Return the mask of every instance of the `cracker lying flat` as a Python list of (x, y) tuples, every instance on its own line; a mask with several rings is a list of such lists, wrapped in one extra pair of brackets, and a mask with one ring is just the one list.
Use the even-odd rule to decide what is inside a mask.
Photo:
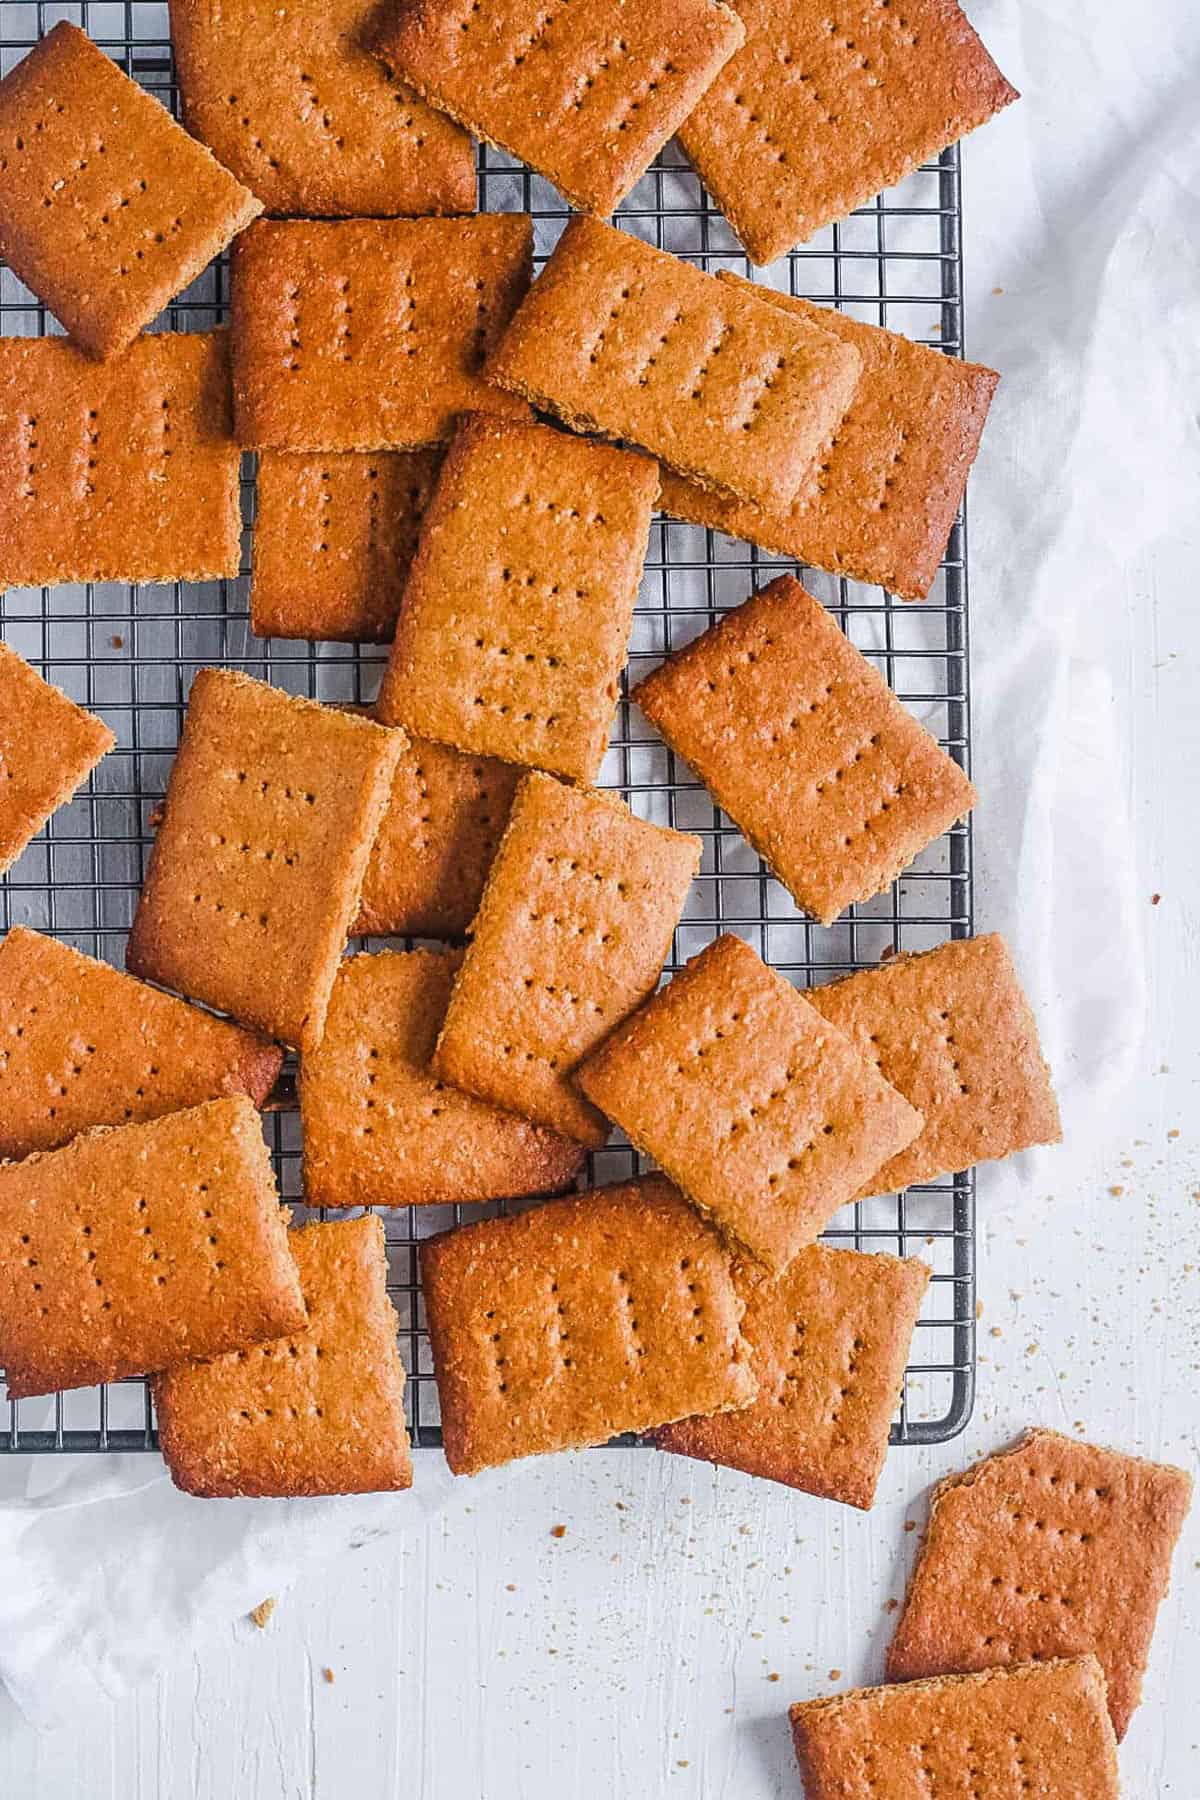
[(442, 454), (430, 450), (413, 452), (295, 454), (265, 450), (259, 455), (250, 606), (251, 628), (260, 637), (391, 643), (424, 511), (435, 482)]
[(726, 65), (680, 130), (683, 147), (755, 263), (768, 264), (823, 226), (848, 214), (1018, 97), (996, 67), (954, 0), (877, 0), (837, 12), (804, 0), (744, 0), (739, 9), (748, 33), (744, 46)]
[(170, 0), (170, 19), (185, 122), (256, 194), (270, 213), (316, 216), (385, 216), (472, 212), (476, 197), (475, 158), (468, 136), (389, 78), (359, 40), (373, 8), (368, 0), (257, 0)]
[(985, 1674), (858, 1690), (792, 1706), (790, 1717), (806, 1800), (922, 1800), (944, 1793), (1000, 1800), (1119, 1800), (1119, 1779), (1116, 1746), (1106, 1711), (1103, 1674), (1093, 1657), (1082, 1657)]
[(852, 1199), (873, 1170), (917, 1136), (922, 1117), (878, 1073), (845, 1036), (829, 1026), (794, 988), (739, 939), (723, 934), (698, 954), (643, 1008), (609, 1034), (576, 1074), (584, 1094), (623, 1129), (637, 1149), (654, 1157), (693, 1202), (772, 1271), (781, 1271), (822, 1230), (839, 1206)]
[(305, 1309), (257, 1111), (247, 1098), (217, 1100), (149, 1122), (86, 1132), (64, 1147), (0, 1166), (0, 1358), (12, 1399), (154, 1372), (187, 1356), (208, 1357), (302, 1327)]
[(0, 250), (18, 277), (47, 305), (85, 352), (102, 359), (123, 349), (261, 210), (260, 202), (174, 121), (164, 107), (118, 69), (77, 26), (63, 21), (44, 36), (0, 84)]
[(850, 403), (860, 365), (858, 351), (819, 326), (769, 307), (671, 255), (591, 218), (570, 221), (541, 276), (486, 366), (487, 379), (557, 415), (575, 430), (594, 431), (639, 445), (703, 486), (771, 507), (787, 506)]
[(632, 695), (674, 750), (687, 761), (800, 905), (822, 924), (830, 925), (846, 906), (879, 893), (930, 843), (973, 806), (976, 792), (965, 773), (894, 697), (877, 671), (843, 634), (832, 617), (790, 576), (779, 577), (654, 671)]
[(428, 740), (412, 739), (396, 763), (390, 799), (373, 843), (353, 933), (455, 939), (464, 938), (477, 911), (491, 863), (506, 825), (522, 769), (494, 758), (471, 756)]
[(811, 321), (856, 347), (863, 369), (848, 409), (787, 509), (774, 511), (722, 498), (667, 472), (659, 506), (674, 517), (723, 531), (775, 553), (864, 582), (877, 583), (903, 599), (924, 599), (933, 582), (961, 501), (999, 376), (989, 369), (954, 358), (891, 332), (803, 300), (746, 283), (723, 271), (721, 278), (795, 316)]
[(977, 939), (951, 942), (919, 955), (897, 955), (875, 968), (809, 991), (806, 996), (923, 1115), (924, 1127), (913, 1143), (872, 1176), (862, 1193), (886, 1193), (962, 1170), (978, 1162), (1003, 1157), (1033, 1145), (1060, 1141), (1061, 1127), (1050, 1074), (1042, 1056), (1035, 1023), (1003, 939), (991, 934)]
[(583, 12), (563, 0), (509, 0), (487, 7), (475, 0), (423, 0), (421, 5), (392, 5), (382, 13), (369, 36), (373, 49), (398, 76), (476, 135), (513, 154), (553, 181), (575, 207), (601, 214), (611, 213), (637, 182), (745, 36), (738, 14), (719, 0), (649, 0), (634, 9), (617, 0), (592, 0)]
[(404, 1414), (404, 1375), (397, 1344), (397, 1316), (386, 1293), (387, 1267), (383, 1227), (375, 1217), (311, 1224), (288, 1235), (307, 1307), (307, 1320), (291, 1336), (206, 1361), (179, 1364), (154, 1380), (160, 1447), (176, 1487), (202, 1497), (331, 1495), (407, 1489), (412, 1485), (412, 1466)]
[[(245, 447), (299, 451), (421, 449), (448, 440), (456, 414), (476, 406), (498, 408), (495, 392), (488, 396), (480, 371), (528, 287), (532, 265), (532, 225), (528, 215), (496, 214), (457, 219), (260, 222), (240, 239), (234, 256), (232, 290), (233, 384), (236, 436)], [(514, 400), (512, 416), (527, 416)]]
[(49, 683), (8, 646), (0, 642), (0, 872), (8, 869), (56, 810), (65, 804), (114, 744), (114, 735), (104, 722), (82, 708)]
[(243, 1094), (260, 1106), (275, 1084), (283, 1054), (266, 1040), (198, 1010), (40, 933), (14, 926), (0, 946), (0, 1158), (19, 1158), (35, 1150), (56, 1148), (86, 1128), (150, 1119), (221, 1096)]
[(614, 796), (567, 788), (545, 775), (529, 774), (518, 788), (506, 832), (496, 855), (432, 1063), (438, 1074), (466, 1091), (598, 1147), (608, 1137), (607, 1121), (580, 1095), (571, 1078), (582, 1059), (655, 987), (702, 848), (698, 839), (639, 820)]
[(602, 1443), (621, 1432), (644, 1430), (684, 1415), (746, 1405), (755, 1392), (739, 1324), (742, 1309), (721, 1243), (661, 1176), (650, 1177), (561, 1199), (519, 1216), (493, 1219), (432, 1238), (421, 1246), (421, 1268), (447, 1460), (455, 1473), (473, 1473), (526, 1456)]
[(679, 1421), (654, 1434), (659, 1447), (778, 1482), (827, 1498), (869, 1510), (886, 1454), (890, 1427), (914, 1329), (929, 1279), (928, 1267), (919, 1260), (833, 1249), (815, 1243), (799, 1254), (775, 1281), (744, 1264), (735, 1265), (734, 1281), (746, 1304), (742, 1325), (759, 1391), (753, 1404), (741, 1411)]
[(458, 427), (427, 510), (377, 708), (378, 718), (472, 753), (498, 756), (583, 781), (595, 779), (605, 754), (658, 487), (658, 467), (647, 459), (551, 429), (474, 414)]
[(585, 1155), (579, 1143), (476, 1099), (440, 1081), (429, 1066), (462, 954), (418, 950), (356, 956), (341, 964), (331, 997), (324, 1036), (318, 1048), (302, 1060), (300, 1082), (305, 1194), (311, 1204), (335, 1207), (450, 1204), (558, 1192), (572, 1184)]
[(1138, 1702), (1158, 1608), (1167, 1590), (1171, 1557), (1190, 1503), (1192, 1482), (1185, 1472), (1035, 1429), (1014, 1450), (984, 1460), (935, 1489), (926, 1537), (887, 1658), (889, 1680), (1094, 1653), (1105, 1671), (1109, 1712), (1118, 1738), (1123, 1736)]
[(231, 434), (227, 332), (142, 335), (117, 361), (98, 366), (64, 340), (0, 336), (0, 588), (82, 581), (160, 582), (237, 576), (240, 558), (239, 452)]
[(369, 852), (387, 800), (403, 737), (359, 717), (281, 692), (233, 670), (203, 669), (195, 677), (161, 824), (127, 947), (128, 969), (207, 1003), (306, 1051), (319, 1041), (332, 981), (356, 910)]

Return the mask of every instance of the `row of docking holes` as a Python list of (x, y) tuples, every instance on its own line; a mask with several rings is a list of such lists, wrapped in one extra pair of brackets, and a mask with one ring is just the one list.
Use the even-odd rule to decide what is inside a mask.
[[(368, 527), (366, 553), (369, 560), (379, 549), (379, 469), (371, 466), (365, 471), (369, 485), (367, 492), (367, 509)], [(332, 472), (326, 468), (320, 472), (321, 492), (321, 510), (318, 521), (322, 536), (317, 546), (318, 553), (327, 555), (330, 551), (329, 535), (333, 526), (333, 509)], [(427, 502), (430, 490), (425, 484), (413, 483), (398, 499), (406, 500), (415, 515), (422, 510)]]
[[(92, 1225), (85, 1223), (80, 1226), (80, 1236), (88, 1245), (84, 1254), (85, 1270), (94, 1271), (98, 1253), (89, 1245), (95, 1231)], [(30, 1233), (21, 1233), (20, 1240), (22, 1247), (29, 1252), (24, 1258), (24, 1266), (33, 1271), (39, 1269), (39, 1259), (32, 1251), (32, 1242)], [(156, 1247), (151, 1247), (146, 1258), (148, 1267), (162, 1262), (162, 1252)], [(206, 1233), (208, 1247), (215, 1250), (219, 1245), (219, 1236), (210, 1228)], [(137, 1215), (144, 1218), (148, 1211), (148, 1204), (145, 1198), (138, 1198), (135, 1210)], [(214, 1217), (213, 1209), (206, 1203), (202, 1208), (202, 1218), (210, 1227)], [(165, 1287), (168, 1277), (160, 1270), (155, 1270), (153, 1278), (156, 1286)], [(139, 1235), (145, 1238), (153, 1238), (153, 1226), (145, 1223), (139, 1229)], [(100, 1274), (91, 1273), (91, 1280), (96, 1288), (103, 1291), (105, 1282)], [(218, 1273), (224, 1271), (226, 1265), (222, 1258), (213, 1258), (213, 1269)], [(39, 1296), (43, 1290), (43, 1284), (35, 1276), (32, 1282), (33, 1292)], [(106, 1296), (101, 1303), (101, 1311), (112, 1311), (112, 1302)], [(38, 1301), (40, 1316), (47, 1316), (50, 1308), (43, 1302)], [(198, 1191), (201, 1196), (208, 1196), (208, 1183), (200, 1183)], [(76, 1207), (80, 1209), (81, 1203), (77, 1202)]]
[[(638, 1360), (646, 1355), (646, 1346), (639, 1341), (640, 1322), (633, 1313), (634, 1301), (629, 1272), (622, 1269), (615, 1272), (618, 1303), (622, 1309), (629, 1335), (629, 1349)], [(555, 1346), (559, 1349), (561, 1368), (570, 1370), (576, 1365), (569, 1349), (571, 1338), (567, 1323), (567, 1307), (560, 1295), (559, 1282), (551, 1279), (547, 1301), (554, 1306)], [(697, 1298), (699, 1285), (691, 1276), (691, 1260), (683, 1257), (679, 1264), (679, 1272), (686, 1277), (686, 1292), (691, 1302), (690, 1313), (694, 1343), (703, 1345), (705, 1338), (702, 1323), (705, 1308)], [(492, 1346), (499, 1394), (507, 1392), (508, 1383), (505, 1371), (510, 1367), (510, 1358), (503, 1353), (504, 1326), (496, 1326), (495, 1310), (489, 1309), (484, 1316), (486, 1323), (495, 1327), (489, 1334)]]
[[(340, 276), (335, 285), (335, 318), (329, 354), (347, 365), (355, 360), (352, 320), (355, 309), (350, 297), (352, 285), (350, 276)], [(417, 335), (415, 276), (410, 269), (399, 278), (403, 292), (393, 324), (399, 333), (400, 341), (390, 345), (391, 353), (406, 357), (416, 356), (420, 347)], [(301, 286), (293, 280), (283, 291), (287, 312), (284, 328), (288, 338), (282, 367), (296, 374), (302, 370), (301, 352), (304, 347), (300, 318)], [(472, 359), (477, 366), (485, 359), (488, 347), (488, 317), (487, 283), (481, 276), (468, 277), (470, 287), (476, 296)]]
[[(726, 348), (735, 331), (735, 325), (726, 319), (718, 322), (714, 339), (700, 354), (693, 370), (683, 376), (680, 386), (688, 391), (693, 401), (702, 402), (705, 397), (705, 384), (713, 362)], [(643, 389), (650, 387), (653, 379), (652, 372), (657, 366), (664, 350), (678, 330), (688, 322), (689, 314), (677, 307), (659, 333), (653, 348), (644, 355), (642, 362), (626, 372), (625, 380)], [(764, 398), (773, 388), (786, 367), (786, 358), (778, 353), (769, 367), (762, 372), (745, 418), (732, 420), (726, 428), (751, 432), (761, 412)], [(588, 361), (593, 367), (599, 363), (604, 352), (612, 326), (634, 293), (630, 285), (623, 285), (593, 342)]]
[[(425, 1116), (429, 1118), (440, 1118), (448, 1108), (433, 1097), (425, 1109)], [(367, 1089), (375, 1088), (378, 1080), (378, 1071), (369, 1065), (366, 1074)], [(368, 1049), (368, 1064), (380, 1062), (380, 1052), (377, 1047), (373, 1046)], [(364, 1103), (366, 1112), (375, 1112), (377, 1104), (372, 1094), (368, 1093)], [(434, 1081), (432, 1089), (433, 1096), (442, 1095), (446, 1090), (446, 1084), (440, 1081)], [(364, 1124), (359, 1131), (361, 1137), (371, 1137), (375, 1135), (374, 1126), (370, 1124)]]
[[(279, 1361), (286, 1366), (290, 1363), (298, 1364), (302, 1360), (311, 1365), (323, 1359), (325, 1353), (322, 1345), (306, 1341), (303, 1345), (290, 1341), (282, 1345), (263, 1344), (251, 1351), (241, 1350), (236, 1353), (238, 1362), (243, 1363), (252, 1360), (259, 1362)], [(277, 1408), (266, 1406), (253, 1408), (243, 1407), (238, 1410), (237, 1416), (244, 1424), (271, 1421), (278, 1415), (296, 1421), (303, 1415), (316, 1419), (323, 1418), (323, 1407), (311, 1398), (303, 1408), (290, 1401)]]
[[(28, 415), (20, 423), (25, 459), (24, 480), (21, 489), (21, 499), (35, 502), (38, 497), (37, 480), (41, 467), (37, 459), (40, 442), (38, 435), (39, 419), (38, 415)], [(101, 439), (100, 416), (97, 408), (87, 410), (84, 437), (87, 454), (84, 460), (85, 473), (79, 496), (85, 499), (95, 495), (95, 473), (98, 468)], [(158, 454), (161, 460), (168, 461), (173, 453), (171, 438), (173, 430), (170, 399), (162, 397), (157, 408), (158, 438)]]
[[(845, 1372), (841, 1383), (831, 1395), (828, 1422), (832, 1425), (839, 1423), (844, 1402), (852, 1399), (857, 1391), (854, 1382), (859, 1366), (859, 1358), (866, 1346), (862, 1336), (855, 1335), (846, 1359)], [(800, 1377), (799, 1367), (794, 1366), (784, 1370), (775, 1392), (774, 1399), (776, 1405), (785, 1406), (792, 1403)], [(793, 1322), (790, 1360), (793, 1365), (802, 1364), (806, 1351), (807, 1324), (802, 1320), (796, 1318)]]

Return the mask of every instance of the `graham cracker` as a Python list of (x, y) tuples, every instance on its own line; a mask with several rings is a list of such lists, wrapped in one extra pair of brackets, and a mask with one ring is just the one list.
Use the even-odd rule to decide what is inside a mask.
[(283, 1054), (266, 1040), (191, 1007), (53, 939), (19, 926), (11, 929), (0, 947), (0, 1158), (20, 1158), (34, 1150), (54, 1149), (88, 1127), (143, 1121), (224, 1096), (243, 1095), (260, 1107), (274, 1087)]
[(679, 259), (592, 218), (571, 219), (545, 268), (486, 366), (487, 379), (553, 413), (576, 431), (593, 431), (639, 445), (701, 486), (770, 507), (786, 507), (851, 402), (860, 367), (858, 351), (819, 326), (769, 307)]
[(185, 122), (258, 197), (269, 213), (314, 216), (390, 216), (473, 212), (476, 199), (475, 157), (468, 136), (387, 75), (361, 42), (374, 0), (264, 0), (170, 0), (171, 29)]
[(78, 27), (63, 20), (55, 26), (0, 83), (0, 252), (21, 281), (42, 299), (87, 354), (102, 359), (122, 351), (262, 209), (259, 201), (154, 99), (121, 71)]
[(1105, 1708), (1104, 1677), (1094, 1657), (1081, 1657), (968, 1676), (951, 1676), (907, 1685), (861, 1689), (791, 1706), (790, 1719), (806, 1800), (925, 1800), (940, 1794), (1007, 1800), (1119, 1800), (1119, 1776), (1115, 1741)]
[(585, 1056), (654, 989), (702, 851), (699, 839), (642, 821), (614, 796), (565, 787), (546, 775), (530, 773), (517, 788), (507, 829), (496, 854), (432, 1063), (437, 1074), (465, 1091), (599, 1148), (609, 1135), (607, 1121), (580, 1094), (571, 1077)]
[(912, 1337), (930, 1275), (923, 1261), (812, 1245), (798, 1254), (783, 1274), (773, 1281), (744, 1262), (735, 1266), (733, 1279), (747, 1307), (741, 1324), (759, 1390), (754, 1403), (741, 1411), (678, 1421), (654, 1433), (659, 1448), (738, 1470), (865, 1510), (871, 1507), (887, 1450), (890, 1430)]
[[(528, 287), (532, 266), (532, 221), (524, 214), (495, 214), (456, 219), (259, 222), (240, 239), (234, 254), (232, 288), (233, 393), (236, 436), (243, 447), (306, 451), (419, 450), (448, 440), (456, 414), (478, 405), (500, 410), (496, 393), (489, 396), (480, 371)], [(511, 416), (526, 417), (525, 408), (511, 400)]]
[(1015, 1449), (984, 1460), (935, 1488), (926, 1535), (886, 1663), (889, 1681), (1094, 1653), (1105, 1672), (1109, 1713), (1118, 1739), (1124, 1736), (1139, 1699), (1158, 1608), (1167, 1591), (1171, 1557), (1191, 1501), (1192, 1479), (1181, 1470), (1086, 1444), (1048, 1430), (1034, 1429)]
[(821, 924), (830, 925), (846, 907), (886, 889), (921, 850), (970, 809), (977, 796), (966, 774), (895, 698), (878, 672), (847, 638), (824, 608), (790, 576), (780, 576), (655, 670), (632, 695), (676, 752), (687, 761), (797, 902)]
[(748, 33), (743, 48), (728, 62), (680, 129), (681, 144), (754, 263), (767, 264), (892, 185), (1019, 97), (990, 58), (955, 0), (873, 0), (836, 13), (804, 0), (744, 0), (738, 7)]
[(585, 1160), (581, 1144), (476, 1099), (440, 1081), (429, 1066), (462, 954), (418, 950), (356, 956), (341, 964), (333, 989), (322, 1042), (301, 1064), (299, 1095), (304, 1146), (304, 1187), (309, 1203), (328, 1207), (438, 1205), (560, 1192), (571, 1185)]
[(187, 1356), (209, 1357), (302, 1327), (305, 1308), (257, 1112), (246, 1097), (220, 1099), (148, 1122), (84, 1132), (64, 1147), (0, 1166), (0, 1352), (10, 1400), (155, 1372)]
[(391, 643), (422, 520), (435, 481), (442, 453), (440, 451), (303, 454), (263, 450), (259, 455), (250, 606), (251, 629), (262, 638)]
[(496, 756), (586, 782), (596, 778), (607, 746), (658, 487), (658, 467), (647, 459), (545, 427), (474, 414), (459, 426), (426, 512), (377, 706), (378, 718), (470, 753)]
[(357, 909), (362, 879), (402, 745), (402, 736), (342, 711), (284, 693), (237, 671), (203, 668), (195, 678), (154, 850), (126, 949), (128, 969), (199, 1000), (307, 1052), (319, 1041), (337, 965)]
[(421, 1270), (447, 1461), (456, 1474), (470, 1474), (524, 1457), (603, 1443), (621, 1432), (645, 1430), (677, 1417), (745, 1405), (754, 1397), (754, 1383), (739, 1325), (742, 1308), (721, 1243), (661, 1175), (564, 1198), (521, 1215), (488, 1220), (428, 1239), (421, 1246)]
[(413, 738), (396, 763), (390, 798), (371, 851), (353, 934), (461, 939), (465, 936), (477, 911), (491, 863), (505, 828), (522, 769), (490, 757), (471, 757), (433, 741)]
[(421, 0), (419, 5), (390, 5), (380, 13), (368, 39), (382, 62), (434, 105), (481, 138), (514, 155), (554, 183), (574, 207), (604, 215), (614, 212), (681, 124), (724, 63), (743, 44), (745, 33), (737, 13), (719, 0), (649, 0), (635, 9), (618, 0), (592, 0), (584, 12), (562, 0), (513, 0), (489, 9), (478, 0)]
[(94, 581), (138, 583), (206, 580), (237, 576), (240, 560), (239, 452), (231, 433), (227, 332), (144, 334), (117, 360), (98, 366), (63, 339), (0, 337), (0, 509), (6, 525), (0, 537), (0, 588)]
[(106, 723), (81, 707), (48, 682), (6, 644), (0, 643), (0, 872), (7, 871), (56, 810), (67, 802), (116, 741)]
[(182, 1363), (154, 1379), (160, 1448), (176, 1487), (202, 1497), (278, 1497), (346, 1494), (408, 1489), (412, 1484), (412, 1466), (404, 1413), (404, 1373), (397, 1346), (398, 1319), (386, 1292), (387, 1266), (383, 1226), (376, 1217), (311, 1224), (287, 1236), (307, 1306), (307, 1320), (289, 1337), (230, 1353), (211, 1361)]
[(999, 376), (993, 371), (807, 301), (752, 285), (723, 270), (720, 277), (783, 311), (821, 326), (858, 350), (863, 368), (849, 407), (787, 508), (774, 511), (717, 496), (670, 473), (664, 475), (660, 507), (674, 517), (721, 531), (765, 549), (854, 580), (878, 584), (904, 600), (922, 600), (931, 588), (958, 511)]
[(845, 1036), (828, 1025), (790, 983), (766, 966), (743, 941), (725, 933), (707, 946), (639, 1011), (610, 1033), (576, 1074), (585, 1096), (623, 1129), (636, 1149), (653, 1157), (694, 1204), (776, 1274), (822, 1231), (836, 1210), (854, 1197), (871, 1173), (918, 1134), (922, 1118)]
[(991, 933), (981, 938), (951, 942), (919, 955), (899, 954), (874, 968), (808, 991), (807, 998), (923, 1114), (924, 1126), (915, 1141), (871, 1177), (862, 1195), (890, 1192), (955, 1173), (981, 1161), (1002, 1158), (1033, 1145), (1059, 1142), (1062, 1131), (1050, 1073), (1040, 1051), (1036, 1024), (1003, 939)]

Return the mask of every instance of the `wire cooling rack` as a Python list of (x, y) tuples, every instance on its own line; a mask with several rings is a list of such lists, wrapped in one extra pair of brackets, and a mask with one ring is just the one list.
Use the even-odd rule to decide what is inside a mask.
[[(9, 591), (0, 603), (3, 638), (67, 693), (108, 720), (118, 743), (74, 801), (58, 813), (1, 884), (0, 925), (32, 925), (120, 966), (152, 839), (150, 818), (167, 782), (191, 677), (204, 664), (236, 665), (289, 691), (331, 701), (371, 699), (386, 652), (353, 646), (259, 641), (248, 628), (248, 576), (254, 505), (253, 470), (245, 459), (243, 570), (235, 582), (135, 587), (106, 584)], [(769, 963), (802, 986), (973, 932), (969, 824), (954, 828), (887, 892), (826, 930), (809, 923), (692, 776), (623, 697), (601, 783), (619, 789), (641, 815), (697, 833), (704, 841), (703, 863), (675, 938), (670, 971), (725, 929), (746, 938)], [(962, 355), (960, 161), (954, 148), (867, 208), (826, 231), (757, 278)], [(892, 1429), (893, 1443), (932, 1443), (952, 1437), (970, 1418), (974, 1380), (974, 1191), (970, 1174), (843, 1210), (826, 1236), (834, 1244), (925, 1256), (934, 1272)], [(969, 757), (966, 531), (959, 521), (929, 600), (907, 607), (879, 590), (810, 572), (806, 579), (850, 637), (882, 670), (895, 692), (964, 767)], [(790, 563), (708, 531), (663, 520), (654, 523), (631, 646), (628, 685)], [(0, 73), (5, 73), (60, 17), (75, 20), (134, 78), (178, 112), (165, 4), (142, 3), (29, 4), (0, 0)], [(144, 1382), (0, 1405), (2, 1451), (128, 1451), (154, 1448), (154, 1420)], [(705, 268), (754, 273), (680, 152), (671, 144), (619, 212), (622, 227)], [(448, 1207), (385, 1214), (392, 1297), (399, 1313), (414, 1442), (439, 1443), (437, 1400), (417, 1278), (418, 1240), (489, 1207)], [(540, 265), (569, 215), (550, 184), (485, 146), (478, 161), (481, 209), (532, 213)], [(222, 259), (169, 308), (162, 324), (182, 330), (207, 328), (225, 316), (229, 269)], [(5, 333), (44, 335), (60, 328), (8, 270), (0, 267), (0, 325)], [(267, 1116), (283, 1196), (301, 1201), (298, 1114), (285, 1105)], [(589, 1180), (621, 1180), (639, 1167), (632, 1149), (613, 1146), (590, 1158)]]

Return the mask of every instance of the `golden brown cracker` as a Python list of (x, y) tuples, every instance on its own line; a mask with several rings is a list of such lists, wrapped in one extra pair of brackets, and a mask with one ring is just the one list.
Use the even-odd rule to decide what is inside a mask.
[(56, 810), (67, 802), (116, 741), (106, 723), (76, 704), (45, 680), (8, 645), (0, 643), (0, 871), (8, 870)]

